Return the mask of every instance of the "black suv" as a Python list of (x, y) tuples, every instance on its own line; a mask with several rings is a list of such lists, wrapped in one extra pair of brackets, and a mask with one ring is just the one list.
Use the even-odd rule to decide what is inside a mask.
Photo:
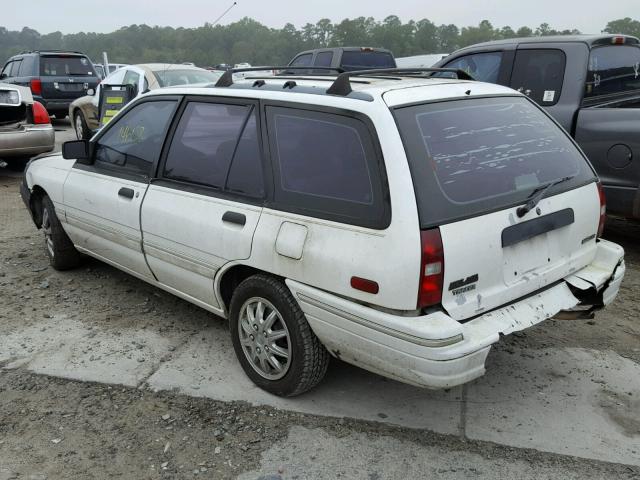
[(289, 66), (302, 67), (310, 66), (340, 68), (345, 71), (349, 71), (392, 68), (396, 68), (396, 63), (393, 54), (388, 50), (380, 48), (362, 47), (337, 47), (333, 48), (324, 48), (306, 51), (299, 53), (289, 64)]
[(63, 118), (67, 116), (69, 106), (75, 99), (87, 95), (87, 90), (96, 88), (100, 79), (92, 63), (87, 56), (80, 52), (45, 50), (24, 52), (10, 58), (4, 65), (0, 74), (0, 82), (10, 83), (30, 87), (34, 99), (44, 105), (49, 114), (58, 118)]

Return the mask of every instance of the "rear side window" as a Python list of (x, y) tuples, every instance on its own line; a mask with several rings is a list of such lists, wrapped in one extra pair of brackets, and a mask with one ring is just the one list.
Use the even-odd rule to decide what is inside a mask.
[(285, 108), (267, 107), (272, 158), (274, 158), (275, 202), (286, 209), (303, 210), (313, 216), (365, 226), (384, 228), (385, 215), (380, 174), (381, 168), (371, 135), (364, 122), (352, 117), (328, 113)]
[(297, 57), (291, 62), (290, 66), (310, 66), (312, 61), (312, 55), (313, 54), (309, 53), (308, 54), (304, 54)]
[(421, 222), (423, 228), (510, 207), (523, 202), (539, 187), (565, 177), (574, 177), (554, 189), (549, 195), (570, 189), (595, 179), (593, 171), (566, 134), (538, 108), (525, 98), (515, 97), (500, 97), (434, 103), (396, 109), (396, 115), (410, 163)]
[(90, 61), (86, 57), (78, 56), (66, 56), (62, 55), (58, 56), (40, 56), (40, 76), (97, 76)]
[(152, 164), (159, 157), (166, 135), (168, 127), (176, 107), (176, 101), (155, 101), (137, 104), (122, 116), (110, 122), (108, 129), (98, 141), (95, 148), (95, 164), (112, 170), (121, 170), (125, 172), (148, 176)]
[[(502, 61), (502, 52), (490, 52), (484, 53), (473, 54), (458, 58), (445, 65), (446, 68), (450, 68), (462, 70), (471, 75), (475, 80), (490, 83), (498, 83), (499, 74)], [(438, 77), (456, 78), (454, 73), (443, 72), (432, 75)]]
[(315, 60), (314, 64), (315, 66), (326, 67), (331, 67), (333, 56), (333, 52), (331, 51), (327, 51), (325, 52), (321, 52), (317, 54)]
[(348, 50), (342, 52), (341, 66), (344, 70), (348, 71), (383, 68), (395, 68), (396, 64), (393, 56), (389, 52), (385, 52), (366, 50)]
[(186, 107), (172, 141), (164, 169), (163, 177), (261, 198), (264, 194), (262, 165), (254, 106), (248, 105), (190, 102)]
[(35, 60), (33, 56), (27, 56), (23, 57), (19, 72), (19, 76), (31, 76), (34, 74), (34, 70)]
[(566, 56), (561, 50), (547, 49), (517, 50), (515, 58), (511, 83), (511, 87), (525, 94), (543, 106), (549, 106), (557, 103), (562, 89), (566, 60)]
[(640, 46), (615, 45), (594, 48), (590, 54), (585, 93), (585, 97), (595, 97), (603, 95), (616, 94), (632, 91), (640, 89)]

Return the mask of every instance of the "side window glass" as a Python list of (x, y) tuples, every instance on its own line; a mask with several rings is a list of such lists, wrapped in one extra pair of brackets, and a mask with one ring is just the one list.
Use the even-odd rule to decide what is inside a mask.
[(350, 224), (380, 228), (385, 228), (386, 212), (382, 192), (381, 167), (370, 131), (364, 122), (354, 117), (330, 113), (275, 107), (267, 107), (267, 114), (274, 173), (274, 199), (276, 208), (293, 211), (303, 210), (309, 215)]
[(132, 85), (136, 87), (137, 87), (139, 83), (140, 75), (134, 71), (130, 70), (127, 70), (124, 77), (123, 84), (128, 85)]
[(15, 77), (19, 76), (19, 72), (21, 64), (22, 64), (22, 60), (16, 60), (18, 61), (14, 61), (12, 67), (10, 75), (13, 77)]
[(23, 77), (25, 76), (29, 76), (33, 75), (35, 62), (33, 56), (25, 56), (22, 60), (19, 71), (19, 76)]
[(302, 67), (311, 65), (312, 58), (312, 54), (310, 53), (308, 54), (304, 54), (297, 57), (293, 60), (290, 66), (302, 66)]
[(191, 102), (187, 105), (173, 138), (164, 169), (164, 177), (204, 185), (220, 189), (224, 188), (226, 179), (237, 144), (251, 107), (244, 105), (223, 104)]
[(9, 77), (9, 76), (13, 62), (8, 62), (4, 67), (2, 71), (2, 75), (5, 77)]
[(109, 128), (98, 141), (95, 148), (95, 165), (136, 174), (149, 175), (151, 166), (160, 154), (167, 130), (176, 107), (176, 101), (154, 101), (139, 104), (127, 112), (121, 117), (109, 124)]
[(256, 121), (256, 114), (254, 109), (251, 114), (248, 120), (237, 147), (229, 173), (226, 185), (226, 190), (258, 198), (263, 198), (265, 194), (262, 165), (262, 159), (259, 141), (259, 136)]
[[(444, 66), (450, 68), (463, 70), (472, 76), (475, 80), (492, 83), (497, 83), (502, 60), (502, 52), (488, 52), (468, 55), (454, 60)], [(455, 74), (436, 74), (435, 76), (455, 77)]]
[(561, 50), (545, 49), (519, 50), (516, 53), (511, 83), (511, 87), (522, 92), (541, 105), (548, 106), (556, 104), (559, 99), (562, 88), (566, 61), (565, 54)]
[(316, 66), (326, 67), (330, 67), (332, 62), (333, 56), (333, 52), (329, 51), (325, 52), (321, 52), (317, 54), (314, 64)]

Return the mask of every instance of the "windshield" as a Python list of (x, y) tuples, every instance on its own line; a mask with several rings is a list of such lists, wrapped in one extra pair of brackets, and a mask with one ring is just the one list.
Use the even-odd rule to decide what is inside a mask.
[(440, 102), (396, 109), (396, 115), (410, 163), (422, 226), (446, 223), (459, 218), (486, 213), (524, 203), (534, 189), (565, 177), (576, 177), (554, 188), (554, 192), (566, 190), (595, 179), (592, 169), (566, 134), (529, 100), (521, 97), (500, 97)]
[(585, 97), (593, 97), (627, 92), (640, 89), (640, 46), (616, 45), (595, 48), (591, 51), (587, 75)]
[(97, 75), (91, 63), (86, 57), (78, 56), (63, 56), (41, 56), (40, 61), (40, 76), (96, 76)]
[(386, 52), (360, 50), (356, 51), (344, 51), (342, 55), (341, 66), (345, 71), (349, 71), (382, 68), (395, 68), (396, 64), (394, 58), (390, 53)]
[(205, 70), (193, 69), (173, 69), (170, 67), (164, 70), (154, 71), (153, 73), (161, 87), (207, 83), (214, 83), (220, 78), (221, 74), (220, 72), (213, 72)]

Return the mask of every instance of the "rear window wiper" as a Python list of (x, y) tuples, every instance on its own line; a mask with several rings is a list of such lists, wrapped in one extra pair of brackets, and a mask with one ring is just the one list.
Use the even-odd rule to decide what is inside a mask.
[(536, 207), (538, 204), (544, 197), (549, 190), (553, 187), (566, 182), (574, 178), (575, 175), (571, 176), (568, 176), (541, 186), (535, 188), (529, 197), (526, 204), (518, 208), (516, 212), (519, 218), (521, 218)]

